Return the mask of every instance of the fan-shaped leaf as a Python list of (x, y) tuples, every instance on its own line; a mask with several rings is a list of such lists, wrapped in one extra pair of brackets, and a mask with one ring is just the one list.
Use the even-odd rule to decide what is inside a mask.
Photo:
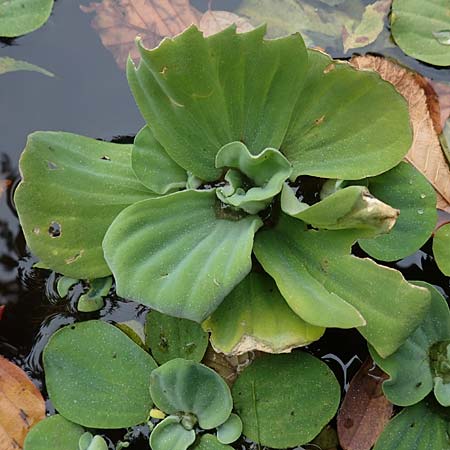
[(225, 444), (229, 444), (234, 442), (240, 437), (242, 432), (243, 426), (241, 419), (235, 414), (231, 414), (227, 421), (218, 427), (217, 432), (217, 438), (220, 443)]
[(194, 430), (188, 430), (183, 427), (181, 423), (181, 418), (177, 416), (168, 416), (154, 428), (150, 436), (150, 446), (152, 450), (186, 450), (190, 445), (194, 443), (196, 434)]
[(231, 450), (234, 448), (230, 446), (222, 444), (217, 440), (216, 436), (209, 434), (205, 434), (200, 437), (198, 444), (193, 447), (196, 450)]

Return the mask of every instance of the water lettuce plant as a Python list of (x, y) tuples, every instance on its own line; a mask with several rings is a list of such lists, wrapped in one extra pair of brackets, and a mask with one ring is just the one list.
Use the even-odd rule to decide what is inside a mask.
[[(118, 295), (144, 304), (166, 315), (202, 322), (211, 317), (204, 328), (211, 329), (218, 349), (238, 353), (253, 347), (275, 352), (306, 344), (320, 337), (326, 327), (357, 328), (383, 358), (395, 352), (419, 325), (430, 304), (429, 290), (407, 283), (399, 272), (351, 255), (351, 247), (357, 242), (379, 259), (393, 259), (401, 253), (401, 241), (408, 242), (407, 251), (414, 252), (429, 237), (435, 222), (434, 195), (420, 174), (401, 161), (411, 145), (412, 137), (406, 100), (375, 73), (359, 71), (320, 52), (306, 49), (300, 34), (274, 40), (264, 40), (265, 27), (237, 35), (234, 26), (207, 38), (193, 26), (173, 39), (165, 39), (157, 49), (147, 50), (138, 39), (141, 60), (137, 67), (130, 59), (127, 70), (129, 84), (147, 125), (137, 134), (133, 145), (112, 144), (61, 132), (37, 132), (30, 136), (19, 166), (23, 177), (14, 197), (28, 245), (44, 266), (73, 278), (92, 280), (113, 274)], [(240, 283), (255, 287), (252, 269), (266, 272), (261, 278), (274, 295), (273, 316), (284, 322), (289, 342), (276, 342), (278, 329), (241, 329), (238, 321), (217, 321), (213, 314), (221, 304), (237, 302)], [(264, 301), (257, 288), (251, 292), (253, 310), (264, 312)], [(373, 196), (375, 192), (392, 202), (392, 207)], [(408, 220), (396, 222), (403, 209)], [(393, 238), (383, 240), (383, 234), (392, 230)]]

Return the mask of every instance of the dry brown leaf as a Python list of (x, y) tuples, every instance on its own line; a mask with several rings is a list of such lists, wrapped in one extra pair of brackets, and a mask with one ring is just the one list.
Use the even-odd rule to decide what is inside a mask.
[(342, 404), (337, 417), (337, 428), (340, 444), (344, 450), (370, 450), (387, 424), (393, 412), (393, 405), (387, 400), (382, 391), (382, 382), (389, 377), (376, 366), (370, 358), (368, 358), (353, 378)]
[(388, 59), (375, 56), (367, 55), (352, 58), (351, 63), (359, 69), (374, 70), (378, 72), (382, 78), (394, 85), (398, 92), (404, 96), (408, 103), (410, 116), (414, 134), (413, 144), (405, 159), (416, 167), (420, 172), (424, 174), (433, 186), (438, 194), (438, 207), (444, 209), (450, 205), (450, 170), (440, 144), (429, 109), (429, 105), (432, 100), (429, 88), (424, 87), (427, 83), (423, 77), (403, 67)]
[(254, 27), (248, 20), (236, 14), (226, 11), (214, 11), (210, 10), (205, 12), (201, 18), (199, 27), (203, 32), (205, 36), (209, 36), (223, 30), (233, 24), (236, 24), (237, 32), (244, 32), (251, 31)]
[(450, 116), (450, 84), (442, 82), (437, 82), (430, 80), (428, 81), (432, 86), (438, 97), (440, 108), (440, 119), (441, 131), (444, 127), (445, 123)]
[(164, 37), (169, 37), (181, 33), (184, 29), (192, 24), (198, 25), (201, 14), (189, 4), (189, 0), (104, 0), (100, 2), (92, 3), (88, 6), (79, 6), (84, 13), (96, 13), (90, 25), (99, 32), (103, 45), (111, 51), (119, 67), (124, 70), (129, 53), (135, 59), (140, 57), (135, 45), (135, 36), (140, 35), (143, 39), (144, 45), (150, 48), (157, 46)]
[(0, 450), (7, 450), (22, 449), (23, 444), (28, 430), (34, 425), (45, 418), (45, 403), (39, 391), (22, 370), (4, 358), (0, 356)]

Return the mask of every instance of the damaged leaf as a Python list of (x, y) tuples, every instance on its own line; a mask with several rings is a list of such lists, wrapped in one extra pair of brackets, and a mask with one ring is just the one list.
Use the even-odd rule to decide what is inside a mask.
[(127, 0), (103, 0), (99, 2), (94, 2), (87, 6), (80, 5), (81, 10), (86, 13), (94, 13), (91, 25), (99, 34), (104, 46), (110, 50), (120, 68), (125, 69), (127, 59), (129, 54), (134, 59), (140, 57), (135, 45), (136, 34), (141, 36), (145, 45), (150, 48), (157, 46), (164, 37), (177, 35), (192, 24), (198, 24), (201, 15), (195, 8), (191, 6), (189, 0), (141, 0), (137, 1)]
[(337, 419), (337, 427), (340, 445), (346, 450), (370, 450), (387, 424), (393, 412), (393, 405), (387, 400), (382, 391), (382, 383), (387, 377), (382, 371), (375, 366), (372, 360), (368, 358), (353, 378), (350, 384), (338, 414)]
[(26, 436), (28, 432), (32, 427), (45, 418), (45, 402), (40, 392), (27, 376), (24, 371), (0, 355), (0, 449), (5, 450), (22, 448)]

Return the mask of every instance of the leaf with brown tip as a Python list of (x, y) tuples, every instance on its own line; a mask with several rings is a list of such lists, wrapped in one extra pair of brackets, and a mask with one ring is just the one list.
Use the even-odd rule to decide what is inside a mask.
[(387, 424), (393, 412), (393, 405), (387, 400), (382, 391), (382, 382), (388, 378), (373, 362), (369, 357), (361, 367), (352, 380), (337, 417), (337, 428), (340, 444), (344, 450), (370, 450)]
[(0, 356), (0, 450), (5, 450), (22, 449), (25, 438), (30, 428), (45, 418), (45, 403), (43, 398), (39, 391), (23, 371), (18, 367), (6, 359)]

